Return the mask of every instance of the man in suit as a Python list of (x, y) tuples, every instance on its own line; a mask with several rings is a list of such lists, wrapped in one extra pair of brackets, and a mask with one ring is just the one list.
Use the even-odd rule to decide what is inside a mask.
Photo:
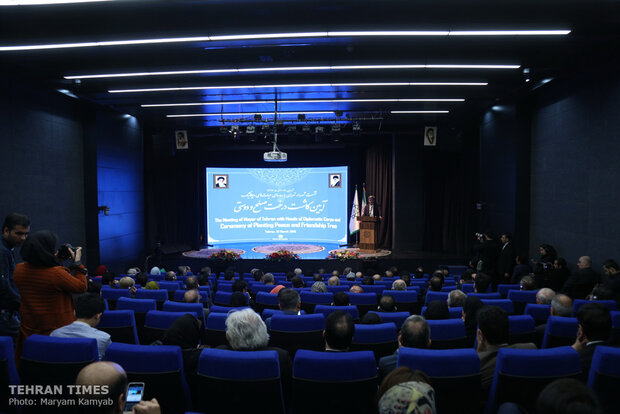
[(379, 217), (377, 218), (382, 219), (381, 209), (379, 205), (375, 203), (375, 196), (371, 194), (368, 198), (368, 203), (364, 208), (362, 214), (364, 216), (375, 217)]
[(491, 232), (485, 232), (478, 237), (478, 242), (474, 246), (474, 251), (476, 252), (478, 259), (477, 270), (485, 273), (490, 276), (494, 288), (496, 289), (499, 280), (497, 273), (497, 262), (501, 248), (499, 242), (496, 240)]
[(570, 276), (562, 288), (562, 293), (565, 293), (573, 299), (585, 299), (587, 295), (591, 292), (595, 285), (600, 281), (600, 276), (591, 268), (592, 262), (590, 256), (581, 256), (577, 264), (579, 269)]
[(355, 328), (353, 320), (350, 314), (341, 310), (339, 310), (332, 313), (327, 317), (323, 334), (325, 345), (325, 351), (330, 352), (344, 352), (348, 351), (353, 339)]
[(604, 306), (596, 302), (592, 302), (582, 306), (577, 312), (578, 330), (576, 340), (572, 346), (579, 354), (582, 368), (581, 373), (583, 381), (587, 381), (595, 348), (599, 345), (603, 344), (608, 340), (611, 333), (612, 325), (610, 311)]
[[(430, 332), (430, 328), (425, 318), (419, 315), (412, 315), (407, 318), (403, 324), (398, 337), (399, 347), (406, 347), (422, 349), (427, 349), (431, 346)], [(391, 372), (396, 368), (398, 355), (398, 349), (391, 355), (380, 358), (378, 366), (379, 370), (379, 383)]]
[(511, 234), (505, 233), (501, 235), (500, 239), (502, 246), (498, 260), (498, 268), (499, 280), (503, 283), (508, 283), (512, 275), (516, 255), (514, 247), (511, 240)]
[[(288, 315), (300, 315), (300, 305), (301, 305), (299, 293), (295, 290), (291, 288), (283, 288), (278, 293), (278, 303), (279, 307), (283, 314)], [(269, 332), (271, 328), (271, 316), (264, 321)]]

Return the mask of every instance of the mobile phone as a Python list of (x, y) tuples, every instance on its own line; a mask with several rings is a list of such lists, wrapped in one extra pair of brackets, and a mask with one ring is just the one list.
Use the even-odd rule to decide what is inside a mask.
[(145, 384), (141, 382), (132, 382), (128, 384), (127, 391), (126, 400), (124, 408), (124, 413), (131, 413), (133, 406), (137, 405), (141, 401), (143, 397), (144, 393)]

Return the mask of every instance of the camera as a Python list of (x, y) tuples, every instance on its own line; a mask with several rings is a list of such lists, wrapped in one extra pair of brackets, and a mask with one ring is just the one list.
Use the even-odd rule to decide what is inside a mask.
[(75, 253), (75, 249), (71, 244), (67, 243), (61, 246), (58, 252), (58, 258), (63, 261), (72, 258), (72, 256), (71, 252)]

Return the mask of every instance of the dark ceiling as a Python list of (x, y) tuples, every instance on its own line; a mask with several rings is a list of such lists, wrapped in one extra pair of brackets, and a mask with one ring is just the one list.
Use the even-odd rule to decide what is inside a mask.
[[(568, 77), (595, 66), (619, 66), (620, 22), (619, 1), (437, 1), (338, 1), (275, 0), (267, 1), (122, 1), (72, 5), (0, 7), (0, 61), (3, 69), (45, 88), (61, 90), (135, 116), (150, 128), (185, 129), (198, 133), (227, 119), (227, 125), (255, 119), (253, 114), (274, 112), (274, 100), (278, 99), (278, 111), (294, 113), (283, 119), (298, 119), (295, 112), (316, 111), (328, 114), (306, 115), (308, 120), (317, 117), (331, 124), (336, 118), (371, 125), (380, 122), (397, 127), (434, 122), (459, 126), (466, 117), (475, 116), (498, 100), (526, 94), (546, 80)], [(107, 46), (14, 51), (1, 49), (9, 46), (248, 34), (350, 31), (562, 30), (571, 30), (571, 34), (558, 36), (321, 36), (243, 40), (211, 40), (141, 45)], [(73, 80), (63, 76), (115, 73), (312, 66), (393, 65), (401, 64), (517, 65), (514, 69), (443, 69), (421, 68), (393, 69), (353, 69), (140, 76)], [(302, 86), (250, 88), (212, 88), (218, 86), (376, 83), (381, 82), (489, 82), (486, 86)], [(112, 93), (108, 90), (155, 88), (205, 87), (209, 89), (121, 93)], [(139, 105), (169, 103), (217, 103), (226, 101), (245, 103), (150, 108)], [(432, 99), (463, 98), (465, 102), (394, 102), (393, 99)], [(392, 110), (448, 110), (448, 114), (392, 114)], [(165, 115), (208, 113), (246, 114), (171, 118)], [(341, 100), (348, 102), (286, 102), (287, 100)], [(351, 99), (391, 99), (383, 102), (350, 102)]]

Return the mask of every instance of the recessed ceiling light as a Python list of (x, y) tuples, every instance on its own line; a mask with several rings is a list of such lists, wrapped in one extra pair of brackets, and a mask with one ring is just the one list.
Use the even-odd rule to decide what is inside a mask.
[(450, 112), (447, 110), (404, 110), (402, 111), (389, 111), (393, 114), (446, 114)]
[[(208, 117), (231, 116), (249, 116), (258, 115), (265, 116), (274, 115), (276, 112), (240, 112), (236, 113), (212, 113), (190, 114), (170, 114), (165, 116), (171, 118), (188, 117)], [(333, 114), (333, 111), (307, 111), (301, 112), (297, 111), (287, 112), (284, 111), (276, 113), (279, 115), (295, 115), (302, 114), (306, 115), (329, 114)]]
[(287, 33), (247, 34), (202, 36), (170, 38), (137, 39), (125, 40), (97, 41), (74, 43), (40, 44), (32, 45), (0, 46), (0, 51), (17, 51), (74, 48), (138, 45), (190, 42), (227, 41), (236, 40), (279, 39), (302, 38), (348, 37), (355, 36), (373, 37), (378, 36), (383, 37), (387, 36), (396, 37), (427, 36), (547, 36), (568, 35), (572, 30), (497, 30), (447, 31), (335, 31), (313, 32)]
[(372, 82), (368, 83), (360, 82), (358, 83), (318, 83), (296, 84), (277, 84), (255, 85), (239, 85), (217, 86), (203, 86), (181, 87), (155, 88), (127, 89), (118, 89), (108, 90), (109, 93), (131, 93), (154, 92), (165, 92), (178, 91), (201, 90), (242, 89), (277, 88), (299, 88), (322, 87), (358, 87), (401, 86), (487, 86), (489, 82)]
[(396, 64), (394, 65), (344, 65), (314, 66), (279, 67), (239, 68), (207, 69), (199, 70), (161, 71), (145, 72), (114, 73), (102, 74), (93, 74), (71, 75), (64, 76), (64, 78), (69, 80), (78, 79), (90, 79), (132, 77), (205, 74), (249, 73), (256, 72), (315, 71), (359, 70), (381, 70), (386, 69), (390, 70), (401, 69), (519, 69), (521, 65), (481, 64)]
[[(383, 98), (379, 99), (312, 99), (290, 100), (278, 100), (277, 104), (302, 103), (355, 103), (408, 102), (464, 102), (465, 98)], [(175, 103), (149, 104), (142, 104), (141, 107), (149, 108), (156, 107), (172, 107), (195, 106), (226, 105), (261, 104), (275, 104), (276, 100), (261, 100), (253, 101), (249, 100), (247, 101), (232, 101), (210, 102)]]

